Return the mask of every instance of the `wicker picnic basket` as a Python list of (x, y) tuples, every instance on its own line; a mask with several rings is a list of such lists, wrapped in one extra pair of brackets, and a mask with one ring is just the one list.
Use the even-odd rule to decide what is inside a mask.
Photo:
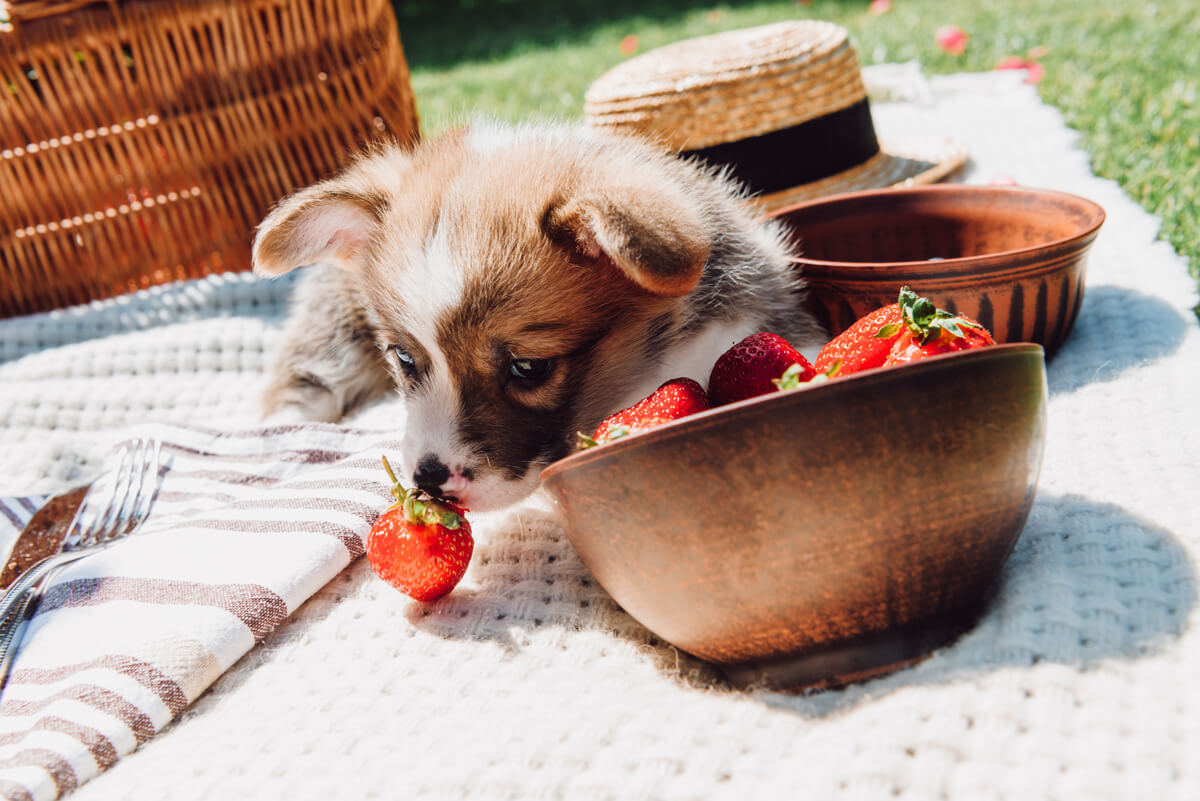
[(0, 318), (32, 313), (116, 295), (174, 280), (247, 269), (253, 229), (273, 203), (289, 192), (334, 171), (364, 142), (381, 136), (412, 144), (420, 127), (391, 0), (14, 0), (0, 4)]

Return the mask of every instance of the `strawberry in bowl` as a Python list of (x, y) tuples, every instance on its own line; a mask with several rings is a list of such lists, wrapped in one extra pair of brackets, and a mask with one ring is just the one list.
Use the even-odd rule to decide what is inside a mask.
[(878, 309), (862, 317), (823, 347), (815, 361), (815, 370), (832, 375), (843, 376), (878, 367), (889, 367), (912, 362), (938, 354), (983, 347), (995, 344), (990, 332), (974, 320), (936, 307), (933, 302), (905, 286), (899, 292), (897, 302)]
[[(733, 686), (797, 689), (847, 684), (911, 664), (951, 641), (972, 625), (994, 588), (1032, 507), (1044, 448), (1047, 395), (1043, 347), (1032, 343), (991, 344), (974, 321), (939, 311), (909, 295), (862, 325), (861, 349), (843, 349), (814, 374), (798, 360), (764, 383), (750, 370), (754, 394), (654, 426), (607, 447), (583, 449), (548, 466), (540, 476), (565, 532), (591, 574), (622, 608), (663, 640), (717, 666)], [(849, 373), (837, 373), (838, 363), (851, 363)]]
[(621, 410), (604, 419), (591, 436), (580, 434), (579, 443), (580, 448), (589, 448), (608, 443), (708, 409), (711, 405), (704, 389), (695, 380), (688, 378), (675, 378), (664, 383), (652, 394), (630, 407)]
[(708, 392), (714, 407), (777, 391), (778, 382), (791, 367), (799, 366), (791, 372), (796, 382), (803, 383), (815, 377), (817, 371), (807, 359), (781, 336), (768, 332), (759, 332), (745, 338), (726, 351), (715, 363), (710, 374)]

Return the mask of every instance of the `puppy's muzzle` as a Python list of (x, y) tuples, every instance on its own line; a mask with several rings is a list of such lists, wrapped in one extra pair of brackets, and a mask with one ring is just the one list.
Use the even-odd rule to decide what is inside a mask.
[(428, 453), (421, 457), (413, 474), (413, 481), (416, 486), (432, 495), (437, 496), (442, 495), (442, 488), (449, 480), (451, 473), (450, 468), (445, 464), (433, 453)]

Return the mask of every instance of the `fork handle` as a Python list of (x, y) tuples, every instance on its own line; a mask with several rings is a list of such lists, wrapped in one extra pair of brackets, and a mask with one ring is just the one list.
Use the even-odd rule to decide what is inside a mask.
[(61, 552), (42, 559), (27, 569), (8, 589), (0, 600), (0, 692), (6, 684), (15, 655), (21, 644), (24, 634), (41, 594), (41, 590), (54, 571), (95, 551), (99, 547), (91, 547), (68, 552)]
[(0, 691), (2, 691), (7, 682), (15, 654), (21, 643), (25, 631), (31, 618), (37, 599), (41, 595), (36, 590), (39, 585), (35, 585), (21, 595), (21, 600), (12, 613), (11, 618), (1, 619), (4, 631), (0, 638)]
[(13, 655), (19, 646), (35, 600), (40, 596), (40, 588), (52, 572), (97, 550), (103, 546), (95, 546), (67, 552), (61, 552), (42, 559), (27, 569), (8, 589), (0, 600), (0, 688), (3, 687)]
[(93, 550), (89, 548), (54, 554), (36, 562), (17, 578), (0, 599), (0, 642), (7, 630), (7, 625), (12, 612), (22, 601), (25, 594), (53, 570), (85, 556)]

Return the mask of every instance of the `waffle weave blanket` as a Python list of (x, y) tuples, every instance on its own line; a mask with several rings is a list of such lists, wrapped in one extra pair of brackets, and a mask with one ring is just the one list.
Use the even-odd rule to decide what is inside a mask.
[[(852, 799), (1200, 799), (1200, 612), (1197, 608), (1200, 352), (1196, 289), (1185, 264), (1157, 235), (1159, 225), (1113, 183), (1093, 176), (1076, 135), (1016, 72), (948, 76), (872, 106), (881, 136), (954, 135), (966, 145), (972, 162), (959, 180), (983, 184), (996, 177), (1079, 194), (1101, 203), (1109, 215), (1093, 250), (1076, 329), (1048, 366), (1050, 392), (1047, 448), (1036, 502), (994, 601), (974, 628), (921, 664), (844, 689), (804, 695), (729, 689), (706, 665), (662, 643), (622, 611), (587, 574), (541, 496), (503, 513), (472, 517), (478, 544), (467, 578), (451, 596), (433, 605), (415, 604), (373, 577), (357, 542), (370, 515), (360, 509), (384, 492), (366, 461), (388, 443), (401, 407), (387, 401), (342, 424), (271, 433), (258, 428), (256, 401), (292, 283), (229, 275), (169, 286), (70, 310), (0, 322), (0, 497), (40, 498), (93, 478), (116, 443), (138, 433), (156, 433), (175, 445), (176, 466), (201, 474), (206, 460), (259, 476), (264, 464), (292, 464), (262, 480), (285, 498), (316, 492), (310, 479), (328, 470), (349, 493), (336, 499), (342, 528), (312, 542), (315, 556), (298, 569), (309, 583), (244, 581), (272, 592), (262, 616), (219, 605), (160, 614), (164, 627), (187, 613), (230, 636), (204, 660), (155, 663), (180, 692), (154, 695), (116, 656), (163, 657), (91, 635), (123, 607), (147, 615), (135, 576), (100, 593), (88, 581), (105, 568), (80, 562), (33, 625), (0, 706), (0, 796), (42, 799), (209, 798), (664, 799), (825, 798)], [(231, 519), (204, 484), (191, 483), (164, 497), (160, 521)], [(204, 581), (202, 547), (180, 563), (179, 581)], [(90, 672), (39, 673), (45, 663), (85, 664), (99, 666)], [(326, 452), (328, 460), (276, 460), (287, 449)], [(107, 688), (146, 708), (105, 706)], [(0, 525), (29, 513), (14, 502)], [(228, 491), (230, 509), (248, 497)]]

